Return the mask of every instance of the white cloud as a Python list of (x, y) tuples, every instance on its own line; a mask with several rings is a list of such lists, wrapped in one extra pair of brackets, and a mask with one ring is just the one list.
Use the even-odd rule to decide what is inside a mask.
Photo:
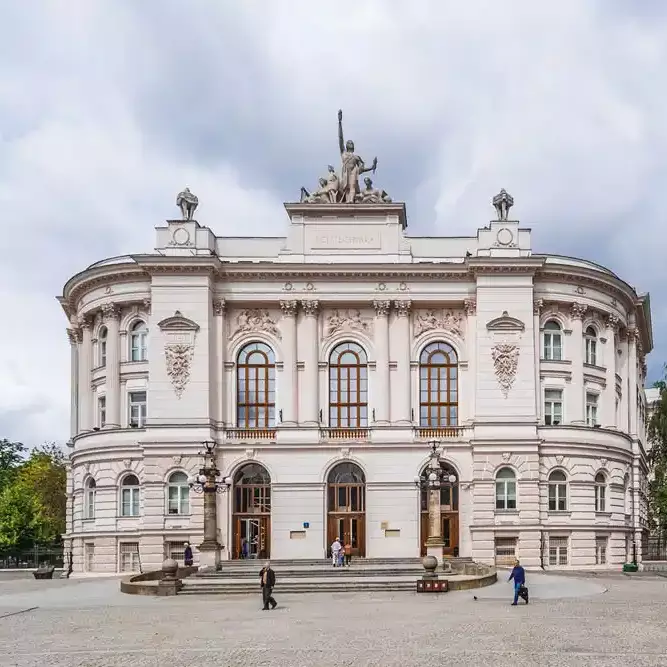
[(378, 183), (408, 204), (412, 232), (472, 233), (490, 217), (490, 196), (504, 186), (515, 196), (517, 215), (534, 229), (534, 249), (584, 256), (605, 263), (642, 291), (651, 289), (657, 350), (651, 363), (655, 374), (667, 352), (663, 341), (666, 322), (662, 185), (667, 181), (667, 95), (660, 85), (667, 62), (667, 24), (665, 12), (623, 13), (618, 2), (567, 0), (553, 5), (531, 2), (342, 0), (317, 5), (301, 0), (286, 3), (191, 1), (185, 11), (181, 2), (78, 1), (43, 3), (36, 22), (34, 5), (17, 6), (5, 18), (12, 27), (0, 48), (0, 205), (4, 217), (0, 245), (0, 300), (10, 316), (0, 334), (0, 435), (32, 443), (68, 437), (69, 357), (64, 318), (54, 298), (69, 275), (106, 256), (153, 249), (153, 227), (175, 213), (174, 196), (186, 183), (201, 197), (200, 217), (218, 233), (282, 233), (286, 222), (280, 201), (295, 197), (301, 185), (312, 185), (322, 167), (336, 157), (336, 109), (345, 110), (345, 129), (365, 157), (379, 156)]

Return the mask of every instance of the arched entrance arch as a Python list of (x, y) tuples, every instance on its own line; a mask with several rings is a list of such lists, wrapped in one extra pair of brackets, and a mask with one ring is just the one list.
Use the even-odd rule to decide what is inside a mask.
[(352, 462), (341, 462), (332, 468), (327, 477), (327, 512), (328, 538), (327, 549), (337, 536), (344, 545), (352, 545), (352, 555), (358, 557), (365, 557), (365, 476), (363, 470), (356, 464)]
[(269, 473), (263, 466), (257, 463), (247, 463), (240, 467), (233, 477), (233, 485), (232, 489), (233, 499), (232, 519), (233, 527), (233, 549), (232, 558), (270, 558), (271, 479)]
[[(459, 553), (459, 480), (455, 469), (445, 462), (441, 462), (440, 467), (444, 474), (440, 489), (440, 518), (441, 536), (443, 544), (443, 556), (457, 557)], [(420, 551), (422, 556), (426, 555), (426, 542), (429, 536), (429, 517), (428, 490), (423, 483), (420, 496), (421, 519), (420, 542)], [(424, 480), (429, 476), (429, 463), (421, 471), (420, 477)]]

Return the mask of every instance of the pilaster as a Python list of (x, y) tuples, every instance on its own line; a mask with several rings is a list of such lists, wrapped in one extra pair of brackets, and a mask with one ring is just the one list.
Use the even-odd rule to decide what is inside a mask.
[(225, 341), (227, 340), (226, 325), (226, 303), (224, 299), (213, 299), (212, 304), (214, 325), (213, 329), (214, 341), (214, 364), (212, 400), (211, 413), (214, 420), (223, 424), (227, 421), (226, 417), (227, 405), (225, 394), (225, 373), (226, 351)]
[(587, 310), (587, 305), (576, 302), (571, 307), (571, 323), (572, 331), (570, 352), (572, 363), (572, 382), (569, 391), (569, 398), (567, 412), (567, 419), (571, 424), (584, 425), (584, 416), (585, 394), (583, 372), (583, 318)]
[(468, 367), (465, 372), (466, 376), (465, 388), (466, 392), (466, 399), (464, 402), (464, 412), (461, 414), (461, 407), (459, 404), (459, 423), (466, 421), (473, 421), (476, 413), (475, 408), (476, 386), (476, 374), (477, 318), (477, 304), (476, 299), (473, 298), (464, 300), (464, 309), (466, 316), (466, 352), (468, 360)]
[(80, 321), (81, 336), (79, 346), (79, 380), (78, 384), (79, 404), (79, 432), (91, 430), (93, 425), (91, 375), (92, 339), (91, 331), (92, 325), (91, 319), (87, 316), (83, 316)]
[(68, 328), (67, 333), (70, 344), (70, 393), (71, 397), (70, 412), (70, 439), (77, 435), (78, 427), (78, 355), (79, 351), (78, 347), (78, 343), (81, 338), (81, 331), (77, 328)]
[(281, 331), (283, 342), (283, 381), (281, 386), (280, 409), (282, 416), (280, 422), (284, 425), (293, 426), (297, 424), (297, 405), (296, 401), (297, 389), (297, 343), (296, 318), (298, 302), (294, 300), (279, 301), (282, 313)]
[(603, 411), (601, 422), (605, 428), (618, 428), (616, 417), (616, 339), (618, 332), (619, 318), (614, 315), (609, 315), (606, 320), (605, 347), (604, 361), (606, 368), (606, 386), (604, 390)]
[(411, 300), (396, 300), (394, 304), (396, 318), (392, 338), (391, 344), (395, 352), (396, 372), (395, 376), (396, 380), (392, 385), (391, 397), (393, 405), (391, 418), (393, 422), (404, 425), (411, 424), (413, 420), (411, 405), (411, 347), (410, 322)]
[(627, 396), (629, 411), (629, 434), (633, 437), (637, 437), (637, 379), (638, 375), (637, 368), (637, 352), (638, 330), (634, 327), (628, 330), (628, 373)]
[(103, 304), (102, 310), (104, 321), (107, 328), (106, 382), (106, 420), (105, 429), (113, 429), (120, 428), (120, 367), (119, 354), (120, 350), (119, 333), (119, 322), (120, 312), (118, 307), (112, 303)]
[(300, 325), (299, 336), (301, 340), (304, 357), (304, 369), (299, 389), (300, 400), (299, 417), (300, 424), (309, 425), (319, 425), (318, 361), (319, 353), (318, 318), (319, 304), (317, 300), (301, 301), (303, 316)]
[(535, 353), (534, 357), (535, 373), (535, 404), (536, 416), (539, 423), (543, 422), (543, 409), (542, 386), (540, 374), (540, 367), (542, 355), (542, 350), (540, 326), (540, 318), (544, 303), (543, 299), (535, 299), (533, 303), (533, 332)]
[(389, 424), (389, 334), (388, 317), (391, 304), (390, 300), (374, 300), (373, 305), (375, 312), (375, 339), (376, 367), (375, 374), (376, 378), (375, 387), (375, 424)]

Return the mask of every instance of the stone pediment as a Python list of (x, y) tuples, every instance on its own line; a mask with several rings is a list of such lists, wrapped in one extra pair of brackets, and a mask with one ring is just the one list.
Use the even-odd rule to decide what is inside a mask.
[(185, 317), (177, 310), (173, 316), (164, 319), (157, 324), (161, 331), (178, 332), (191, 331), (195, 332), (200, 329), (199, 325), (193, 321)]
[(502, 315), (488, 322), (486, 326), (487, 330), (490, 331), (505, 333), (506, 332), (521, 332), (525, 331), (525, 324), (520, 320), (509, 315), (507, 311), (503, 311)]

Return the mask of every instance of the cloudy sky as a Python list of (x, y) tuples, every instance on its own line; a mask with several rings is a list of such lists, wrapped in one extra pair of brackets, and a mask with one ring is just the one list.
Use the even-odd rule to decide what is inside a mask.
[(549, 3), (530, 0), (344, 0), (316, 3), (306, 0), (59, 0), (19, 0), (3, 4), (3, 37), (0, 46), (0, 301), (5, 317), (0, 333), (0, 436), (33, 444), (68, 438), (69, 356), (65, 317), (55, 299), (67, 277), (104, 257), (153, 249), (154, 226), (175, 215), (174, 195), (187, 184), (200, 196), (199, 220), (219, 234), (284, 234), (286, 222), (281, 202), (296, 199), (301, 185), (313, 185), (323, 166), (337, 157), (336, 110), (344, 108), (346, 132), (366, 159), (379, 156), (377, 183), (407, 203), (411, 234), (472, 234), (491, 217), (490, 197), (503, 186), (514, 195), (516, 216), (533, 229), (533, 250), (581, 256), (607, 265), (641, 291), (651, 291), (656, 349), (649, 358), (651, 380), (658, 378), (667, 355), (666, 189), (667, 179), (667, 3), (656, 0), (561, 0)]

